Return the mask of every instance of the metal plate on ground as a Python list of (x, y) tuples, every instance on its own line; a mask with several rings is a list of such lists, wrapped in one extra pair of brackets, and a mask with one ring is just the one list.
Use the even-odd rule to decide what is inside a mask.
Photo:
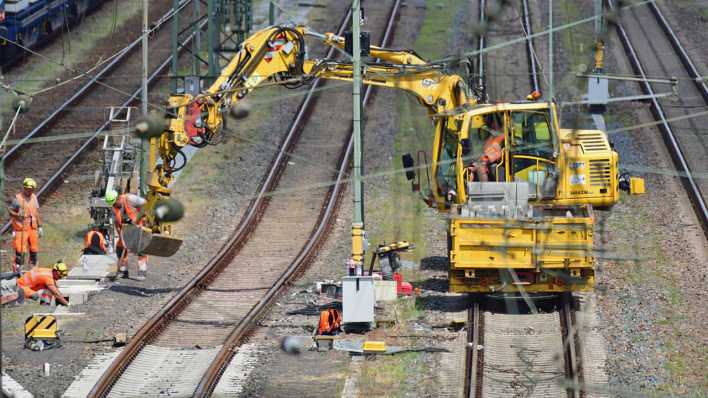
[(130, 252), (145, 255), (152, 255), (162, 257), (170, 257), (178, 251), (183, 240), (172, 237), (153, 233), (143, 228), (130, 224), (123, 226), (123, 237), (127, 247)]

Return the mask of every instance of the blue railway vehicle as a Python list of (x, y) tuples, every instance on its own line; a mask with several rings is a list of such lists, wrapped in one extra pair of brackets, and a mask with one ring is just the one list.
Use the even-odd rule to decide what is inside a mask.
[(0, 8), (4, 8), (4, 21), (0, 22), (0, 67), (5, 68), (29, 55), (24, 49), (13, 43), (18, 43), (23, 47), (34, 49), (43, 45), (65, 29), (81, 21), (85, 15), (99, 6), (104, 0), (0, 0)]

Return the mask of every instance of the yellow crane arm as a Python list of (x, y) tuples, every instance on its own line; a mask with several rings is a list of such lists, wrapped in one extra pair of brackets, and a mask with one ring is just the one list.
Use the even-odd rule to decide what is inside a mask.
[[(436, 65), (409, 65), (380, 63), (382, 64), (365, 64), (362, 73), (362, 84), (405, 90), (415, 95), (422, 105), (426, 106), (431, 116), (452, 111), (468, 102), (465, 81), (459, 75), (448, 75), (443, 72), (441, 67)], [(336, 80), (351, 81), (353, 77), (353, 69), (352, 64), (335, 61), (320, 61), (306, 60), (304, 64), (305, 73), (317, 77)]]
[[(422, 105), (426, 106), (431, 116), (437, 114), (454, 112), (458, 108), (469, 102), (467, 92), (467, 88), (463, 78), (458, 75), (446, 73), (444, 64), (430, 64), (411, 49), (389, 49), (376, 46), (370, 46), (370, 58), (379, 59), (379, 63), (366, 63), (362, 72), (363, 84), (400, 89), (413, 93)], [(305, 73), (322, 78), (349, 81), (353, 78), (353, 68), (351, 63), (334, 61), (305, 60), (304, 67)], [(336, 47), (343, 50), (345, 46), (345, 38), (331, 33), (321, 34), (305, 30), (306, 35), (317, 37), (326, 45)]]
[[(169, 220), (158, 216), (159, 209), (174, 205), (180, 207), (168, 200), (171, 193), (169, 187), (173, 174), (187, 163), (181, 149), (187, 145), (199, 147), (218, 142), (227, 112), (250, 92), (265, 81), (299, 83), (316, 78), (350, 81), (353, 76), (352, 63), (329, 60), (306, 59), (305, 35), (314, 36), (326, 45), (344, 48), (344, 39), (333, 34), (321, 34), (309, 31), (303, 26), (292, 27), (274, 26), (258, 31), (245, 40), (238, 51), (209, 87), (197, 94), (185, 92), (171, 95), (168, 100), (167, 125), (150, 138), (150, 150), (148, 166), (151, 173), (143, 221), (144, 229), (164, 237), (171, 235)], [(462, 126), (460, 112), (477, 100), (468, 98), (466, 85), (462, 77), (445, 73), (445, 65), (428, 63), (411, 50), (399, 50), (371, 47), (370, 56), (379, 59), (380, 63), (366, 63), (362, 74), (364, 84), (401, 89), (412, 93), (436, 120), (436, 138), (445, 133), (457, 134)]]
[(176, 145), (183, 146), (189, 143), (200, 145), (202, 140), (209, 140), (221, 132), (225, 112), (262, 82), (269, 79), (283, 79), (301, 75), (305, 52), (303, 27), (281, 27), (277, 26), (263, 29), (252, 35), (242, 43), (240, 50), (222, 70), (210, 87), (198, 95), (184, 94), (172, 95), (169, 100), (169, 105), (175, 112), (168, 129)]
[(148, 183), (147, 204), (144, 208), (144, 226), (154, 232), (169, 234), (168, 226), (162, 225), (156, 216), (156, 207), (170, 196), (169, 185), (175, 172), (182, 168), (187, 161), (181, 149), (189, 144), (199, 147), (215, 142), (221, 133), (226, 115), (231, 107), (239, 101), (263, 81), (289, 79), (293, 76), (301, 76), (305, 52), (304, 28), (276, 26), (266, 28), (253, 34), (241, 44), (240, 49), (223, 69), (213, 83), (205, 90), (198, 94), (182, 93), (171, 95), (168, 100), (167, 123), (152, 136), (148, 133), (150, 145), (148, 165), (151, 175)]

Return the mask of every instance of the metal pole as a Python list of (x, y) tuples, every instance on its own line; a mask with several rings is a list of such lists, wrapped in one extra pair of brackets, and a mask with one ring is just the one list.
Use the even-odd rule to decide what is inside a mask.
[(554, 73), (553, 75), (554, 67), (553, 52), (554, 48), (553, 43), (553, 0), (549, 0), (549, 64), (548, 68), (549, 72), (549, 84), (548, 97), (549, 101), (552, 101), (554, 94)]
[[(200, 76), (201, 73), (200, 68), (200, 61), (197, 56), (199, 56), (201, 51), (201, 31), (198, 27), (198, 23), (193, 24), (193, 30), (194, 38), (192, 42), (192, 51), (194, 55), (192, 58), (193, 62), (192, 67), (192, 74), (195, 76)], [(201, 14), (201, 1), (195, 0), (194, 3), (194, 19), (198, 18)]]
[(603, 16), (602, 18), (603, 10), (603, 0), (595, 0), (594, 4), (595, 12), (596, 19), (595, 20), (595, 36), (596, 41), (601, 38), (604, 32), (603, 21)]
[(220, 30), (218, 24), (219, 20), (217, 13), (216, 0), (208, 0), (207, 6), (208, 18), (208, 59), (209, 67), (208, 76), (210, 82), (218, 76), (219, 72), (217, 53), (217, 48), (219, 45), (219, 37), (218, 37)]
[(180, 0), (173, 0), (173, 9), (174, 15), (172, 18), (171, 41), (172, 56), (171, 71), (172, 78), (170, 80), (170, 84), (171, 92), (175, 94), (177, 87), (178, 61), (177, 55), (179, 51), (178, 44), (178, 37), (180, 28), (179, 23), (179, 18), (177, 12), (179, 6)]
[[(142, 95), (142, 112), (143, 116), (147, 116), (148, 112), (148, 29), (148, 0), (143, 0), (143, 25), (142, 48), (143, 66), (142, 87), (141, 91)], [(144, 139), (141, 140), (140, 173), (140, 182), (139, 187), (141, 195), (145, 196), (147, 192), (147, 179), (148, 141)]]
[(354, 213), (352, 224), (352, 259), (355, 265), (363, 267), (365, 253), (364, 240), (364, 220), (363, 197), (362, 166), (362, 132), (361, 119), (362, 113), (361, 90), (362, 83), (361, 70), (361, 41), (360, 26), (361, 22), (360, 11), (360, 0), (354, 0), (352, 3), (353, 71), (353, 171)]
[(275, 21), (275, 13), (276, 9), (274, 1), (277, 1), (275, 0), (270, 0), (269, 3), (269, 25), (274, 25)]

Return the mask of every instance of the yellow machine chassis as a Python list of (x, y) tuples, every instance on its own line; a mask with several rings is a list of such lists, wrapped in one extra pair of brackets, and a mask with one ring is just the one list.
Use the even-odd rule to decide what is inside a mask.
[(590, 207), (584, 207), (578, 216), (566, 217), (565, 209), (554, 206), (545, 208), (554, 215), (522, 220), (509, 220), (505, 219), (452, 217), (449, 226), (450, 259), (449, 276), (450, 291), (460, 293), (522, 292), (537, 293), (579, 291), (589, 291), (594, 287), (593, 228), (593, 219)]

